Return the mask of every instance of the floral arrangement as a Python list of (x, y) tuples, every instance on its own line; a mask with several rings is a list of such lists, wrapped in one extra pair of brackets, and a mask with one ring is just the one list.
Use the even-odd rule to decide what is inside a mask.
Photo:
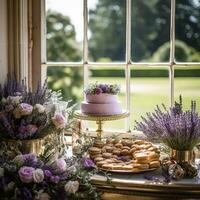
[(120, 92), (120, 88), (119, 85), (115, 84), (111, 85), (113, 84), (99, 84), (96, 82), (95, 84), (91, 84), (87, 86), (87, 87), (84, 91), (86, 95), (98, 95), (103, 93), (112, 94), (114, 95), (119, 93)]
[(26, 86), (24, 82), (18, 82), (14, 79), (8, 79), (4, 86), (0, 85), (0, 137), (10, 139), (18, 139), (22, 140), (27, 139), (32, 139), (44, 137), (46, 135), (55, 130), (61, 130), (65, 128), (67, 121), (68, 113), (57, 112), (57, 111), (54, 105), (59, 105), (59, 98), (56, 98), (60, 95), (54, 92), (48, 91), (46, 82), (43, 86), (38, 85), (38, 89), (34, 92), (28, 91)]
[(13, 157), (13, 150), (9, 148), (1, 142), (0, 151), (0, 192), (1, 194), (0, 199), (9, 200), (54, 200), (61, 199), (59, 200), (76, 199), (99, 199), (99, 195), (95, 187), (91, 186), (90, 178), (98, 171), (94, 164), (92, 160), (88, 158), (85, 154), (86, 150), (90, 147), (90, 143), (86, 142), (81, 146), (79, 148), (79, 154), (73, 157), (68, 158), (64, 157), (61, 157), (53, 161), (48, 160), (49, 150), (47, 150), (43, 156), (38, 157), (33, 154), (20, 154)]
[(147, 135), (148, 139), (153, 140), (157, 140), (161, 141), (170, 147), (170, 148), (182, 151), (187, 150), (192, 150), (194, 146), (200, 142), (200, 119), (196, 110), (196, 102), (194, 101), (191, 102), (191, 109), (189, 110), (183, 111), (182, 106), (182, 99), (181, 96), (178, 104), (176, 101), (174, 106), (168, 110), (166, 108), (163, 104), (164, 112), (158, 106), (153, 113), (147, 113), (147, 117), (142, 117), (143, 122), (136, 122), (136, 129), (137, 129), (143, 132)]

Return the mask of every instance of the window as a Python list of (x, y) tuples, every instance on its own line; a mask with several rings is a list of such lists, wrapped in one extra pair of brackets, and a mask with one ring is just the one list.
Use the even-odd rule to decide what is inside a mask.
[[(181, 94), (187, 103), (193, 98), (199, 102), (200, 92), (199, 80), (200, 72), (200, 50), (195, 43), (200, 36), (200, 23), (199, 19), (200, 3), (198, 0), (157, 0), (153, 1), (139, 0), (79, 0), (69, 1), (59, 0), (55, 1), (51, 0), (46, 0), (47, 20), (47, 62), (42, 64), (42, 67), (47, 67), (47, 73), (49, 78), (49, 82), (54, 89), (58, 89), (61, 85), (65, 84), (68, 92), (76, 99), (76, 93), (83, 97), (82, 90), (89, 82), (101, 81), (112, 82), (117, 80), (122, 85), (122, 91), (119, 97), (123, 104), (125, 109), (130, 111), (130, 118), (123, 120), (120, 126), (115, 124), (112, 128), (122, 129), (128, 131), (133, 130), (135, 120), (139, 120), (140, 115), (144, 114), (148, 111), (152, 111), (156, 104), (164, 103), (169, 106), (173, 104), (174, 100)], [(57, 39), (55, 33), (62, 34), (63, 40)], [(191, 73), (197, 78), (190, 78)], [(107, 32), (116, 34), (105, 34)], [(107, 78), (103, 75), (107, 73)], [(69, 92), (70, 86), (72, 90)]]

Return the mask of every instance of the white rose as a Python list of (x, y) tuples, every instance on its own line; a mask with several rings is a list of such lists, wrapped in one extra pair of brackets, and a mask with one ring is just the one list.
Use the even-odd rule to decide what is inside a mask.
[(4, 168), (1, 168), (0, 166), (0, 178), (4, 176)]
[(75, 166), (70, 166), (68, 169), (69, 172), (73, 174), (77, 172), (75, 171), (77, 171)]
[(77, 181), (68, 181), (70, 182), (66, 183), (65, 187), (64, 187), (66, 192), (68, 193), (72, 193), (75, 194), (75, 191), (76, 193), (79, 188), (79, 182)]
[(5, 188), (6, 192), (13, 190), (15, 183), (12, 181), (9, 183), (8, 184)]
[(19, 155), (15, 157), (14, 160), (13, 160), (16, 165), (21, 166), (24, 164), (24, 160), (22, 155)]
[(39, 113), (44, 113), (45, 111), (45, 107), (44, 106), (40, 104), (36, 104), (35, 107), (35, 109), (37, 109)]
[(38, 197), (38, 200), (50, 200), (50, 197), (48, 193), (40, 193)]
[(33, 173), (33, 179), (35, 183), (39, 183), (43, 181), (44, 179), (44, 174), (42, 169), (36, 169)]

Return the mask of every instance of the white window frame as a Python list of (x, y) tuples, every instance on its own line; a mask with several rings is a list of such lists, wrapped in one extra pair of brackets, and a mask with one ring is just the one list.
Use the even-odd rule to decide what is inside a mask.
[[(152, 63), (144, 62), (133, 62), (131, 59), (131, 41), (132, 43), (131, 34), (131, 3), (134, 3), (134, 0), (126, 0), (126, 53), (125, 62), (111, 62), (107, 63), (103, 62), (90, 62), (88, 58), (88, 0), (83, 0), (83, 22), (84, 26), (83, 33), (83, 62), (43, 62), (41, 66), (43, 70), (48, 68), (46, 67), (61, 67), (59, 66), (66, 67), (83, 67), (84, 71), (84, 88), (88, 83), (88, 71), (90, 67), (104, 67), (106, 66), (110, 68), (113, 67), (124, 67), (125, 72), (126, 86), (126, 108), (129, 112), (132, 105), (131, 104), (131, 90), (130, 86), (131, 76), (131, 67), (136, 68), (142, 66), (152, 68), (162, 67), (167, 69), (169, 73), (169, 83), (170, 87), (169, 94), (169, 102), (171, 107), (174, 103), (174, 69), (181, 67), (187, 67), (191, 66), (198, 67), (200, 66), (200, 62), (177, 62), (175, 59), (175, 15), (176, 11), (175, 10), (176, 0), (171, 0), (170, 26), (170, 57), (168, 62), (156, 62)], [(126, 119), (126, 132), (131, 132), (131, 120), (133, 113), (130, 113), (130, 117)], [(44, 34), (42, 38), (45, 38)], [(43, 78), (44, 80), (44, 75)]]

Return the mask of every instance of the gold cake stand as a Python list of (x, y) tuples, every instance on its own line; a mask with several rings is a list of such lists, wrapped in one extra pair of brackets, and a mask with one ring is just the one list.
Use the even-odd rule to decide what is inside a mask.
[(76, 118), (81, 120), (96, 121), (96, 123), (98, 127), (96, 131), (97, 135), (97, 137), (101, 138), (103, 130), (102, 127), (103, 122), (106, 121), (110, 121), (117, 120), (125, 118), (129, 116), (129, 111), (124, 111), (120, 114), (110, 115), (92, 115), (84, 114), (80, 111), (82, 110), (77, 110), (79, 111), (75, 111), (74, 116)]

